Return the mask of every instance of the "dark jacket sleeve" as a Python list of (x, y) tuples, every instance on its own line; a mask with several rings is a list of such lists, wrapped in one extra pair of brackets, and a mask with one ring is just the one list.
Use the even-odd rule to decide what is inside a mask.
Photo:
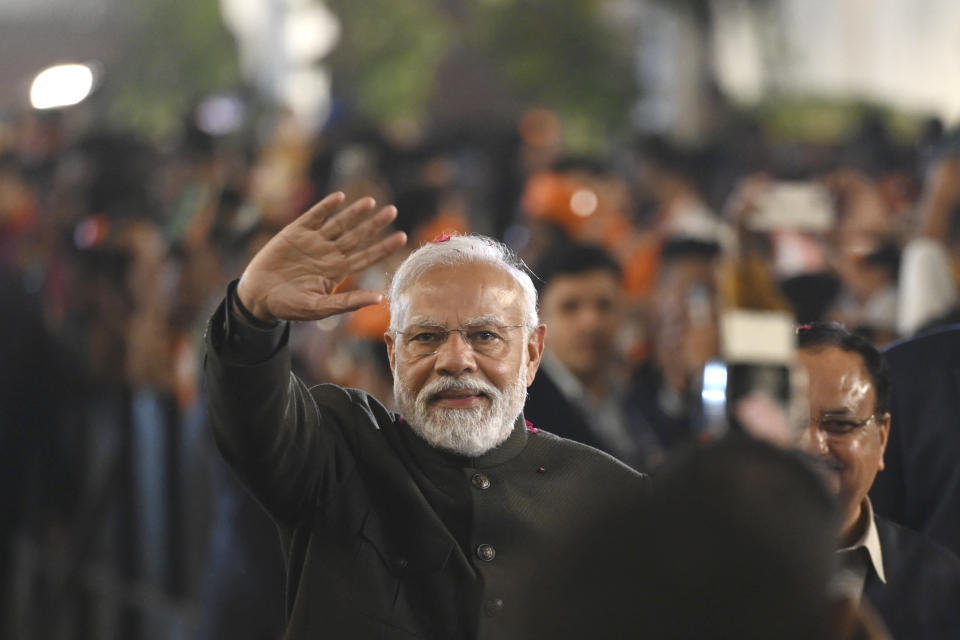
[(264, 358), (256, 358), (258, 346), (242, 344), (250, 334), (238, 329), (225, 301), (210, 319), (205, 338), (204, 383), (213, 435), (222, 454), (254, 496), (282, 526), (293, 527), (301, 523), (308, 511), (322, 504), (354, 469), (354, 459), (347, 438), (352, 406), (347, 391), (326, 384), (327, 406), (321, 408), (304, 383), (291, 372), (291, 358), (286, 344), (288, 329), (284, 327), (279, 345)]

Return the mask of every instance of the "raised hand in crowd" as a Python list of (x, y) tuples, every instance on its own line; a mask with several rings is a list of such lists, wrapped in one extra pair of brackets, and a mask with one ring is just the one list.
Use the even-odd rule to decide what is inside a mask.
[(398, 231), (379, 239), (381, 232), (395, 219), (397, 212), (393, 206), (387, 206), (377, 210), (373, 198), (363, 198), (343, 207), (344, 193), (329, 195), (274, 236), (253, 258), (239, 281), (237, 292), (241, 304), (262, 320), (316, 320), (381, 302), (382, 294), (373, 291), (359, 290), (336, 293), (336, 288), (348, 275), (362, 271), (404, 245), (407, 235)]

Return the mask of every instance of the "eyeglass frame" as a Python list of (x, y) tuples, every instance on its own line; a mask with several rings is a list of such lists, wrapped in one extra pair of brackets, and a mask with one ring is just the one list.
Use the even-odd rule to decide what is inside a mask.
[[(818, 417), (810, 416), (808, 424), (813, 423), (817, 425), (818, 429), (822, 431), (829, 436), (839, 437), (848, 436), (864, 428), (869, 422), (881, 417), (876, 411), (864, 419), (854, 419), (852, 417), (834, 414), (826, 414)], [(828, 420), (849, 423), (851, 426), (847, 429), (840, 431), (826, 429), (821, 425)]]
[[(470, 331), (486, 332), (502, 331), (517, 328), (529, 328), (529, 325), (525, 323), (509, 325), (504, 325), (485, 319), (480, 319), (470, 324), (452, 329), (443, 325), (427, 323), (417, 323), (404, 330), (393, 330), (389, 332), (396, 336), (403, 336), (407, 334), (414, 334), (421, 330), (425, 334), (436, 333), (441, 335), (440, 339), (436, 347), (433, 351), (415, 354), (418, 357), (428, 357), (436, 354), (445, 343), (452, 333), (459, 333), (464, 343), (468, 345), (472, 352), (489, 357), (495, 357), (477, 349), (471, 341), (468, 335)], [(410, 349), (411, 342), (407, 339), (400, 341), (401, 348)], [(507, 339), (501, 335), (497, 337), (506, 343)]]

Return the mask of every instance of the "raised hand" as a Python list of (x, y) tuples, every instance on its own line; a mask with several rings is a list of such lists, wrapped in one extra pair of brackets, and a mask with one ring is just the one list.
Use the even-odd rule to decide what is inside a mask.
[(244, 271), (237, 288), (240, 302), (258, 318), (265, 320), (315, 320), (380, 302), (383, 295), (375, 291), (357, 290), (334, 294), (335, 288), (350, 274), (361, 271), (402, 247), (406, 241), (405, 233), (396, 232), (378, 240), (381, 231), (395, 219), (397, 212), (391, 205), (377, 210), (373, 198), (363, 198), (342, 208), (345, 194), (335, 193), (328, 196), (284, 228), (257, 253)]

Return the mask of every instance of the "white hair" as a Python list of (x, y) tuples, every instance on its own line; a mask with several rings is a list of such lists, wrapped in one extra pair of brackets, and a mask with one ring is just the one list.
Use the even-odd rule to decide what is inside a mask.
[(406, 258), (394, 273), (389, 290), (389, 298), (391, 315), (390, 331), (400, 331), (399, 322), (405, 311), (401, 298), (408, 288), (429, 270), (439, 267), (473, 264), (486, 264), (500, 269), (509, 274), (521, 288), (524, 319), (528, 332), (539, 324), (537, 309), (537, 292), (523, 262), (508, 246), (485, 236), (472, 234), (453, 236), (423, 245)]

